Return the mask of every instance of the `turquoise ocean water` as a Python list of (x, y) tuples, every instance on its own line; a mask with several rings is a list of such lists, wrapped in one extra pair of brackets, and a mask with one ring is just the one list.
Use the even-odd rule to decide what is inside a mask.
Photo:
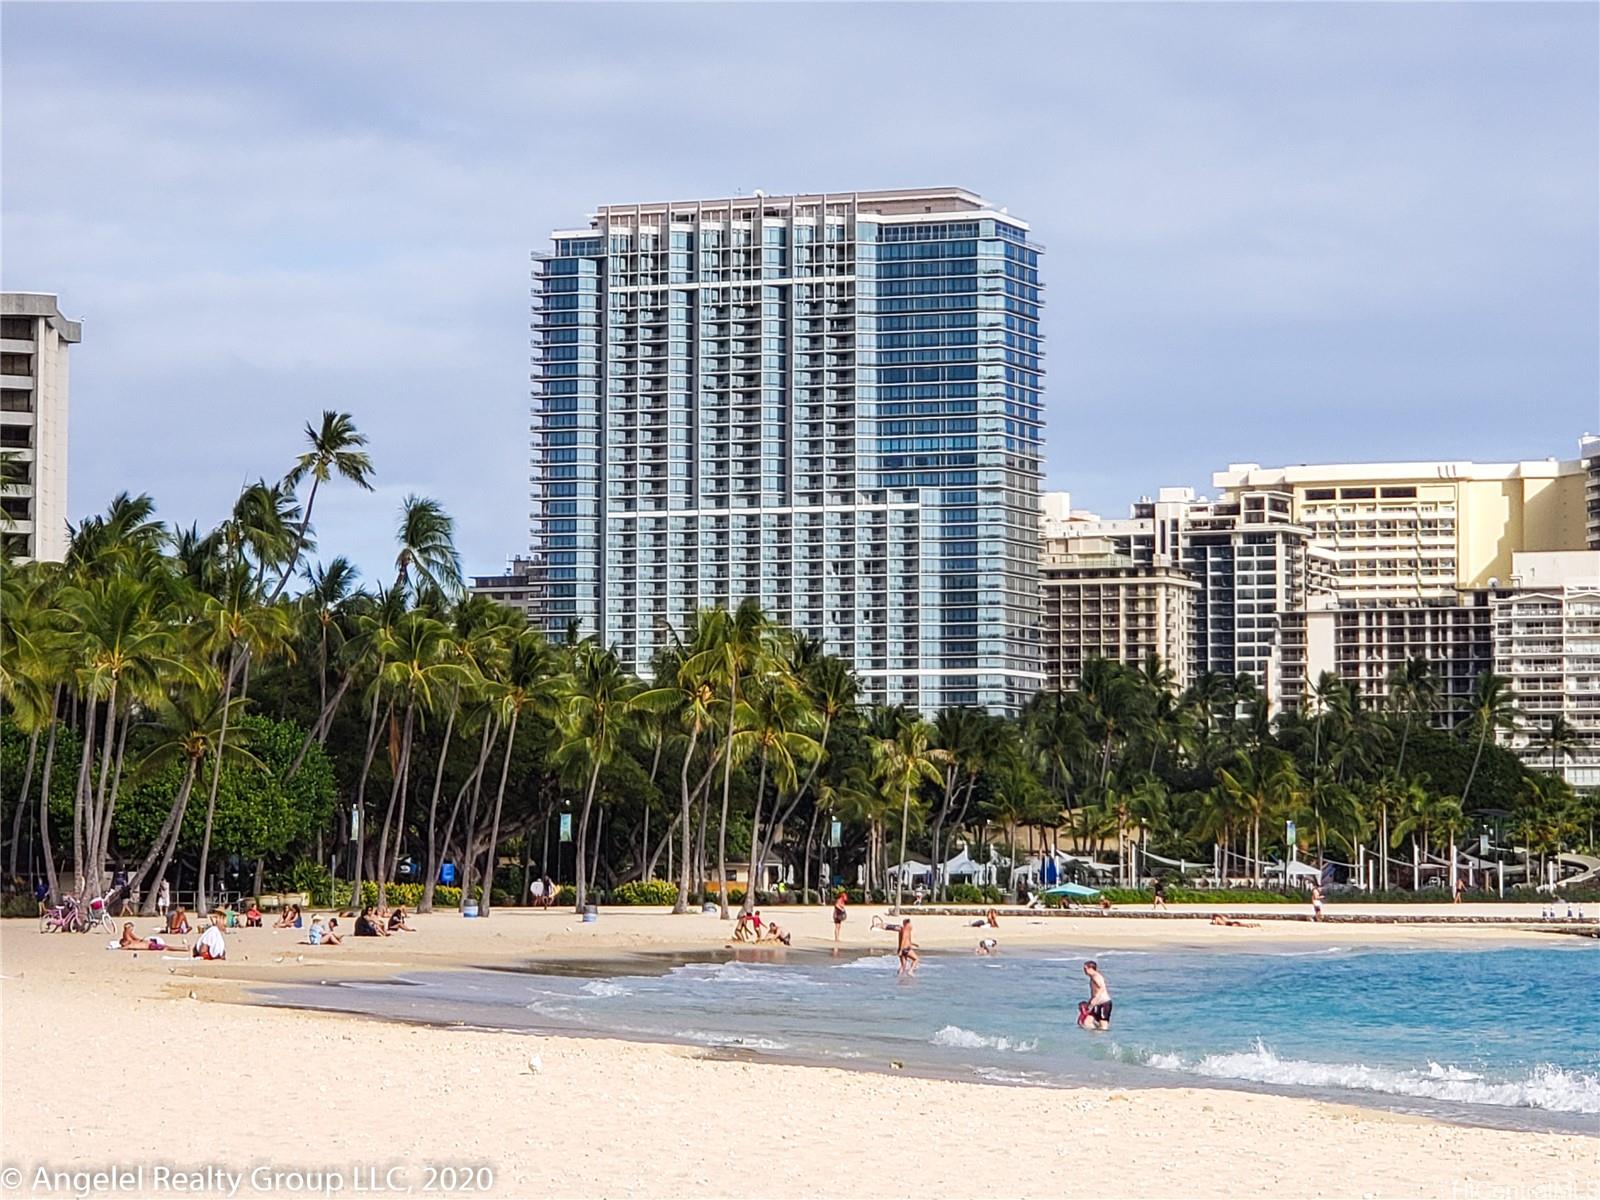
[[(1318, 1096), (1480, 1123), (1600, 1133), (1600, 946), (1575, 940), (1546, 947), (1454, 951), (1261, 948), (1259, 952), (1181, 950), (926, 956), (915, 979), (898, 979), (892, 955), (829, 957), (812, 953), (716, 961), (662, 962), (601, 976), (487, 971), (420, 973), (385, 982), (334, 983), (274, 989), (270, 1001), (407, 1019), (536, 1031), (591, 1033), (688, 1042), (738, 1052), (883, 1070), (897, 1069), (1028, 1086), (1062, 1084), (1112, 1087), (1210, 1085)], [(1088, 996), (1082, 963), (1095, 956), (1112, 987), (1116, 1010), (1111, 1032), (1087, 1033), (1075, 1027), (1077, 1001)]]

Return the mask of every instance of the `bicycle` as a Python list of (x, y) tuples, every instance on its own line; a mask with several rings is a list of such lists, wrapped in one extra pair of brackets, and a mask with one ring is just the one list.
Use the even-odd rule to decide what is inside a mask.
[(63, 932), (86, 932), (92, 927), (77, 898), (69, 895), (58, 905), (47, 907), (40, 914), (40, 933)]

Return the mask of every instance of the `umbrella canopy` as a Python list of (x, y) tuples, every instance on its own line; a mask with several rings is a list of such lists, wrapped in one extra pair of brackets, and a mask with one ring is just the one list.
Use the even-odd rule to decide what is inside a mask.
[(1041, 894), (1046, 897), (1055, 896), (1064, 896), (1074, 898), (1091, 898), (1100, 895), (1098, 890), (1090, 887), (1068, 882), (1049, 887), (1043, 890)]

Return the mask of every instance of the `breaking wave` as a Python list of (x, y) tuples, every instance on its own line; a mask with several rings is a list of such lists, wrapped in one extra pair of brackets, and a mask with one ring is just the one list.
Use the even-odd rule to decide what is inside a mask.
[(973, 1049), (984, 1048), (1023, 1053), (1037, 1049), (1038, 1043), (1036, 1039), (1016, 1040), (1003, 1036), (984, 1035), (955, 1025), (946, 1025), (935, 1033), (930, 1040), (935, 1045)]
[(1600, 1077), (1547, 1064), (1535, 1067), (1520, 1079), (1497, 1081), (1467, 1069), (1431, 1062), (1421, 1070), (1348, 1063), (1328, 1063), (1282, 1058), (1259, 1040), (1250, 1051), (1207, 1055), (1192, 1062), (1174, 1054), (1136, 1052), (1125, 1057), (1153, 1068), (1208, 1077), (1269, 1084), (1342, 1089), (1472, 1104), (1586, 1114), (1600, 1113)]

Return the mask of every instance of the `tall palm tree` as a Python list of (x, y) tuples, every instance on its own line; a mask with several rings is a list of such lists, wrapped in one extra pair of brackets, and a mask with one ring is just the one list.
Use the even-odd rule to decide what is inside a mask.
[(479, 915), (486, 915), (492, 910), (494, 877), (497, 864), (498, 838), (503, 813), (505, 792), (518, 724), (523, 713), (538, 710), (549, 703), (551, 693), (560, 681), (554, 670), (554, 658), (548, 645), (537, 629), (525, 628), (509, 636), (502, 659), (498, 656), (493, 668), (496, 674), (493, 693), (496, 722), (505, 729), (506, 741), (489, 829)]
[(1239, 804), (1250, 824), (1252, 877), (1260, 877), (1262, 862), (1261, 823), (1296, 804), (1301, 782), (1290, 755), (1272, 747), (1257, 755), (1236, 750), (1233, 770), (1218, 770), (1217, 780), (1226, 793)]
[(946, 750), (931, 747), (934, 731), (926, 722), (918, 720), (903, 724), (894, 736), (878, 739), (873, 746), (873, 756), (878, 776), (887, 796), (899, 797), (901, 805), (899, 868), (896, 873), (894, 911), (898, 912), (902, 900), (912, 793), (922, 781), (940, 782), (942, 768), (950, 757)]
[[(769, 774), (779, 797), (798, 791), (800, 767), (820, 762), (820, 745), (808, 731), (820, 721), (794, 678), (785, 670), (769, 671), (748, 694), (751, 717), (749, 733), (753, 753), (759, 760), (758, 777), (751, 820), (748, 881), (742, 910), (753, 911), (764, 864), (767, 842), (763, 840), (761, 822)], [(775, 810), (771, 824), (775, 832), (782, 818)]]
[(1441, 683), (1432, 665), (1426, 657), (1413, 654), (1403, 666), (1394, 669), (1389, 678), (1389, 690), (1391, 705), (1402, 718), (1402, 733), (1394, 774), (1404, 778), (1404, 759), (1412, 722), (1419, 717), (1426, 719), (1436, 707), (1441, 690)]
[(390, 797), (380, 832), (378, 855), (378, 905), (385, 906), (390, 869), (388, 851), (392, 827), (398, 844), (404, 826), (402, 801), (408, 784), (417, 715), (438, 712), (452, 691), (471, 681), (471, 673), (449, 657), (450, 630), (444, 623), (415, 610), (401, 616), (383, 646), (385, 662), (380, 678), (403, 714), (398, 760), (392, 774)]
[(1476, 749), (1460, 801), (1463, 811), (1468, 810), (1471, 788), (1475, 779), (1485, 745), (1490, 738), (1501, 732), (1515, 732), (1517, 715), (1509, 680), (1486, 670), (1475, 679), (1472, 693), (1467, 705), (1468, 715), (1465, 725), (1468, 735), (1476, 737)]
[(393, 587), (398, 591), (425, 585), (449, 597), (461, 591), (462, 579), (459, 557), (454, 544), (454, 521), (436, 500), (409, 494), (402, 504), (401, 519), (395, 535), (400, 548), (396, 558), (397, 572)]
[(757, 670), (769, 648), (770, 626), (758, 602), (747, 598), (732, 615), (720, 609), (721, 617), (715, 619), (712, 644), (692, 656), (692, 673), (710, 673), (726, 691), (726, 717), (723, 732), (721, 817), (718, 836), (718, 885), (721, 919), (728, 920), (730, 915), (727, 902), (726, 835), (731, 793), (731, 775), (735, 757), (737, 723), (745, 710), (739, 695), (741, 680)]
[(572, 656), (570, 675), (559, 684), (556, 725), (563, 740), (553, 756), (558, 763), (576, 761), (587, 767), (588, 777), (578, 825), (576, 879), (576, 911), (583, 912), (587, 897), (587, 831), (600, 774), (620, 750), (639, 691), (638, 682), (625, 671), (613, 651), (586, 640), (578, 645)]
[(313, 509), (319, 487), (338, 475), (366, 491), (372, 491), (373, 466), (367, 453), (360, 448), (367, 444), (367, 438), (356, 429), (350, 414), (325, 410), (319, 427), (308, 424), (304, 428), (309, 449), (300, 456), (285, 477), (285, 485), (294, 490), (309, 476), (311, 485), (289, 559), (267, 603), (275, 602), (282, 593), (293, 573), (306, 546)]
[(1550, 774), (1559, 774), (1561, 762), (1571, 758), (1583, 749), (1584, 742), (1581, 734), (1561, 713), (1551, 715), (1548, 723), (1536, 736), (1534, 743), (1541, 751), (1550, 753)]

